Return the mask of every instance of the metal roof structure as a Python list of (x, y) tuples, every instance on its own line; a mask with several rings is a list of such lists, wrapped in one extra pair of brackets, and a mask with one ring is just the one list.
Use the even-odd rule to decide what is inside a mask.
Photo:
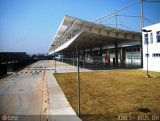
[(86, 49), (103, 46), (106, 45), (111, 45), (115, 43), (129, 42), (132, 41), (140, 41), (142, 40), (142, 36), (140, 32), (129, 31), (111, 27), (103, 25), (104, 24), (99, 24), (92, 22), (87, 21), (69, 16), (64, 16), (63, 20), (49, 48), (49, 54), (51, 54), (55, 52), (59, 52), (74, 51), (77, 44), (80, 49)]

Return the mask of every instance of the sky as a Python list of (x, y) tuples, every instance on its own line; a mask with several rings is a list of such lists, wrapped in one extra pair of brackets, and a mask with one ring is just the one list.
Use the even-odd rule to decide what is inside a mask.
[[(67, 15), (82, 19), (89, 21), (93, 21), (113, 11), (135, 2), (137, 0), (0, 0), (0, 52), (26, 52), (30, 54), (39, 53), (47, 53), (50, 45), (61, 22), (64, 16)], [(144, 16), (152, 21), (156, 23), (160, 22), (160, 2), (144, 2)], [(139, 31), (140, 23), (140, 18), (122, 17), (117, 17), (118, 23), (126, 26), (130, 29), (135, 31)], [(140, 5), (139, 3), (135, 5), (116, 14), (119, 15), (133, 15), (140, 16)], [(114, 17), (109, 20), (105, 21), (104, 24), (108, 25), (116, 23)], [(145, 26), (150, 25), (146, 20), (145, 22)], [(124, 28), (124, 26), (121, 27)]]

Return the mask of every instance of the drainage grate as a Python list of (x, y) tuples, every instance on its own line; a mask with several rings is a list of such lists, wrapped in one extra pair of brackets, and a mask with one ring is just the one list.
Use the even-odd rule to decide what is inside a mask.
[(147, 108), (141, 108), (137, 110), (140, 112), (147, 113), (151, 112), (151, 110)]
[(20, 89), (17, 91), (24, 91), (24, 89)]

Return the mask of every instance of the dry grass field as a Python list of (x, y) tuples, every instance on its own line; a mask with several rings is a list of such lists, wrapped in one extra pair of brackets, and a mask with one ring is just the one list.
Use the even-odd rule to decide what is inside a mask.
[[(81, 116), (80, 116), (83, 121), (108, 121), (131, 120), (144, 120), (154, 118), (153, 115), (157, 115), (157, 120), (160, 119), (160, 73), (150, 72), (149, 73), (153, 78), (146, 78), (145, 76), (146, 72), (139, 70), (111, 70), (109, 71), (104, 71), (84, 72), (80, 73), (81, 89)], [(62, 74), (58, 73), (54, 75), (65, 94), (68, 100), (75, 111), (77, 111), (77, 77), (76, 73), (64, 73)]]

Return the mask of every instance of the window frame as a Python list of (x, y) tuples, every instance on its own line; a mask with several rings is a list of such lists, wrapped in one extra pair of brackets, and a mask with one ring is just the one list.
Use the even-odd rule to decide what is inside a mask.
[(148, 33), (145, 33), (144, 36), (144, 42), (145, 46), (147, 44), (149, 44), (148, 38), (149, 40), (148, 35)]
[(156, 34), (157, 43), (160, 43), (160, 31), (157, 31)]
[(150, 36), (150, 44), (153, 44), (153, 33), (151, 31)]

